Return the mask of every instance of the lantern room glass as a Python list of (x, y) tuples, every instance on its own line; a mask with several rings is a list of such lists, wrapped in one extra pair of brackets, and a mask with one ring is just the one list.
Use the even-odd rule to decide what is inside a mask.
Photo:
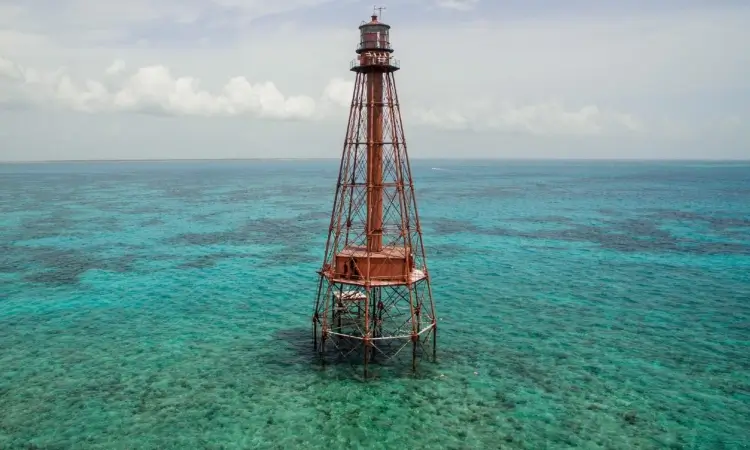
[(371, 24), (360, 26), (361, 35), (359, 49), (360, 50), (391, 50), (389, 39), (389, 27), (381, 24)]

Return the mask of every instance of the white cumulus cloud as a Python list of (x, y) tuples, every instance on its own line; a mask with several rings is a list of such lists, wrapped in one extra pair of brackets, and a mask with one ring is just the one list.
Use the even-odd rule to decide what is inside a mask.
[[(175, 75), (167, 66), (158, 65), (142, 67), (129, 74), (124, 74), (125, 62), (116, 60), (105, 72), (116, 77), (99, 81), (92, 79), (76, 80), (62, 69), (50, 73), (25, 67), (7, 59), (0, 59), (0, 74), (23, 95), (5, 96), (17, 100), (22, 98), (40, 105), (51, 105), (87, 113), (124, 112), (138, 112), (182, 116), (221, 116), (225, 117), (246, 115), (260, 118), (317, 120), (323, 117), (341, 118), (350, 106), (354, 87), (354, 81), (337, 77), (330, 80), (317, 100), (307, 95), (284, 95), (272, 81), (252, 82), (243, 76), (232, 77), (216, 90), (205, 88), (197, 77)], [(559, 102), (516, 104), (486, 100), (478, 102), (452, 102), (431, 109), (408, 104), (403, 108), (406, 119), (416, 124), (451, 130), (489, 131), (535, 135), (560, 135), (589, 136), (643, 132), (646, 128), (642, 121), (630, 114), (602, 109), (593, 104), (577, 108), (570, 108)]]
[[(11, 86), (5, 89), (16, 88), (27, 100), (40, 104), (52, 104), (77, 111), (90, 113), (123, 111), (156, 113), (176, 115), (211, 116), (234, 116), (246, 114), (258, 117), (278, 119), (300, 119), (311, 118), (315, 113), (316, 101), (308, 95), (286, 96), (270, 81), (253, 83), (243, 76), (237, 76), (228, 80), (220, 90), (213, 92), (203, 88), (199, 79), (187, 76), (176, 76), (164, 65), (154, 65), (140, 68), (117, 84), (88, 79), (78, 82), (63, 70), (45, 72), (23, 66), (0, 57), (0, 73)], [(124, 70), (125, 62), (117, 61), (106, 72), (110, 74), (118, 74)]]
[(577, 109), (567, 108), (563, 103), (553, 101), (539, 104), (515, 105), (507, 103), (498, 105), (486, 104), (461, 111), (453, 109), (419, 109), (414, 112), (414, 118), (417, 123), (439, 127), (447, 129), (484, 131), (489, 130), (537, 135), (560, 135), (589, 136), (625, 133), (636, 133), (646, 131), (643, 122), (630, 114), (604, 110), (595, 105), (588, 105)]
[(8, 59), (4, 58), (0, 56), (0, 79), (4, 78), (9, 79), (22, 79), (22, 74), (19, 66), (18, 66), (12, 61)]
[(116, 75), (120, 73), (125, 69), (125, 65), (124, 61), (120, 60), (116, 60), (105, 70), (106, 74), (111, 75)]
[(348, 108), (351, 105), (354, 87), (354, 82), (340, 78), (333, 78), (325, 88), (323, 94), (325, 99), (340, 107)]

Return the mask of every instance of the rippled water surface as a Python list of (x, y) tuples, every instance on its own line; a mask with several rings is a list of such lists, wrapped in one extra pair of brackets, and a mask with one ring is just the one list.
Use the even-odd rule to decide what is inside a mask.
[(737, 449), (750, 447), (750, 165), (718, 163), (412, 161), (440, 324), (439, 363), (422, 363), (416, 377), (405, 370), (384, 371), (366, 384), (357, 379), (359, 368), (312, 361), (310, 318), (338, 167), (334, 161), (288, 161), (0, 164), (0, 448), (226, 448), (444, 448)]

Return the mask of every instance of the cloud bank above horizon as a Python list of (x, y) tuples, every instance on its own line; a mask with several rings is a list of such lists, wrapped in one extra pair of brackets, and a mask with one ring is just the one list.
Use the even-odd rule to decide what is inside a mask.
[[(206, 0), (112, 3), (89, 0), (62, 0), (51, 8), (36, 0), (20, 5), (0, 4), (0, 125), (0, 160), (256, 157), (335, 157), (339, 154), (354, 78), (347, 68), (357, 41), (357, 25), (369, 15), (372, 5), (352, 0)], [(539, 0), (498, 3), (478, 0), (410, 0), (384, 11), (384, 20), (393, 26), (392, 41), (402, 65), (397, 81), (411, 154), (426, 157), (463, 157), (750, 158), (750, 84), (746, 75), (750, 70), (750, 7), (738, 2), (663, 1), (658, 4), (635, 1), (628, 8), (613, 2), (575, 1), (567, 10), (551, 8)]]

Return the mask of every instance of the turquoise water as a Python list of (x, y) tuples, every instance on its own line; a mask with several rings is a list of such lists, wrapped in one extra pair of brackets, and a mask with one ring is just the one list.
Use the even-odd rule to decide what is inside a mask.
[(327, 161), (166, 162), (0, 165), (0, 448), (159, 448), (328, 448), (442, 448), (737, 449), (750, 447), (750, 165), (720, 163), (412, 161), (439, 321), (438, 363), (422, 362), (415, 377), (408, 370), (383, 372), (366, 383), (359, 380), (360, 366), (318, 364), (312, 357), (310, 320), (339, 162)]

